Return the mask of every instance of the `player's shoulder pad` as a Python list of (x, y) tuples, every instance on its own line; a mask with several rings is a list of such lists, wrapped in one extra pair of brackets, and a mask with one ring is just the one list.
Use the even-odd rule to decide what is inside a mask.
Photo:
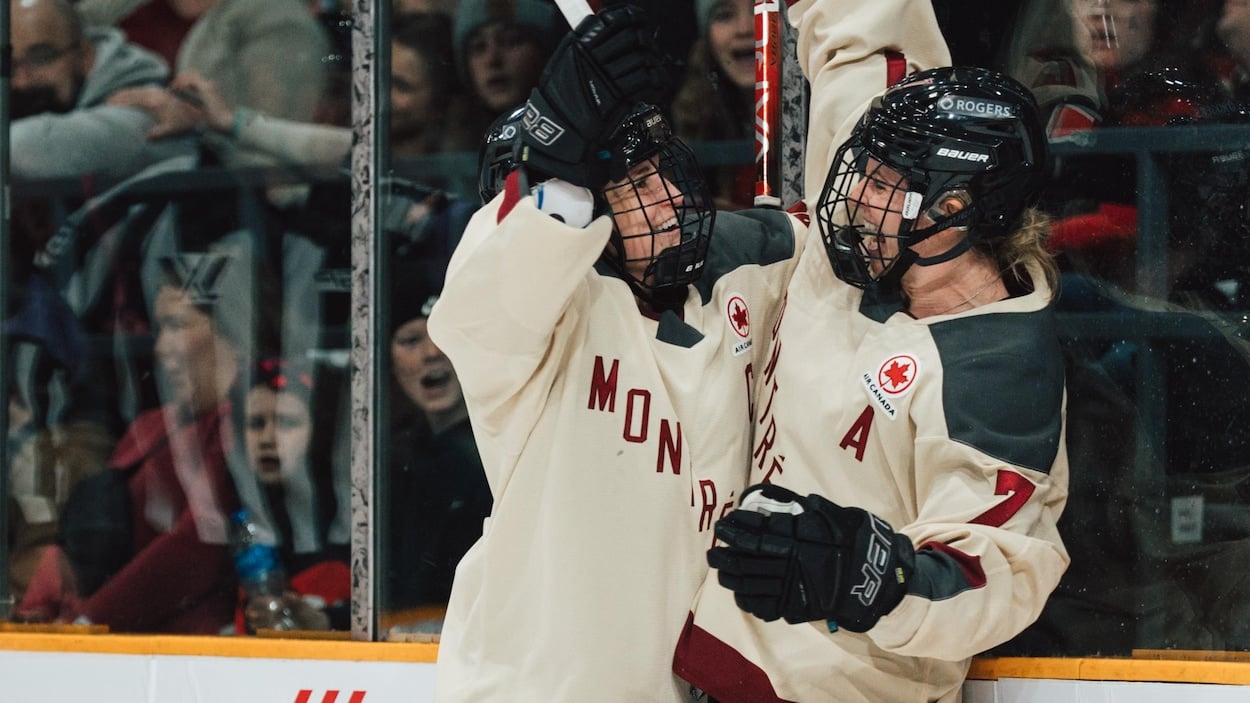
[(1051, 307), (1033, 312), (992, 314), (958, 318), (929, 326), (943, 369), (942, 399), (949, 437), (1011, 464), (1048, 473), (1059, 450), (1064, 386), (1064, 365)]
[(751, 209), (736, 211), (716, 211), (714, 230), (703, 272), (695, 284), (705, 304), (711, 299), (711, 291), (721, 277), (743, 266), (750, 265), (765, 266), (787, 260), (795, 254), (796, 236), (792, 220), (783, 211), (766, 209)]

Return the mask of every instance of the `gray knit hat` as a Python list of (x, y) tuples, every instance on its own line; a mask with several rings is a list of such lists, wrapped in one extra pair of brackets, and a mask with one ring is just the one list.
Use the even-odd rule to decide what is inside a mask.
[(553, 0), (461, 0), (456, 14), (453, 31), (453, 44), (458, 69), (463, 80), (468, 78), (465, 50), (467, 40), (474, 31), (491, 21), (510, 21), (532, 30), (533, 35), (547, 50), (551, 50), (568, 29)]
[(710, 16), (714, 8), (718, 4), (719, 0), (696, 0), (695, 4), (696, 16), (698, 27), (700, 37), (706, 37), (710, 21)]

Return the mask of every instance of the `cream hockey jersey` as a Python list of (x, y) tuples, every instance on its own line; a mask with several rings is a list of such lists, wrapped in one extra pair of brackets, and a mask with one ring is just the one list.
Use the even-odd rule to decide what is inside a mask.
[(584, 229), (570, 227), (537, 210), (532, 196), (510, 204), (511, 189), (474, 215), (451, 262), (444, 290), (429, 319), (430, 336), (444, 350), (458, 373), (495, 503), (483, 532), (457, 569), (440, 645), (435, 701), (689, 701), (689, 688), (672, 676), (671, 655), (696, 593), (704, 579), (714, 520), (732, 508), (745, 483), (750, 452), (751, 395), (766, 346), (767, 324), (775, 317), (807, 228), (779, 210), (718, 213), (705, 270), (681, 309), (652, 319), (641, 314), (627, 284), (596, 261), (610, 236), (610, 218), (600, 217)]
[(916, 574), (902, 603), (867, 633), (829, 632), (826, 623), (768, 623), (740, 610), (711, 572), (675, 654), (675, 671), (723, 703), (770, 701), (861, 703), (885, 701), (957, 701), (971, 656), (1014, 636), (1036, 618), (1069, 562), (1055, 525), (1067, 497), (1067, 464), (1063, 434), (1064, 372), (1046, 287), (1040, 272), (1032, 272), (1036, 290), (957, 314), (916, 319), (902, 311), (897, 301), (866, 301), (864, 292), (836, 279), (820, 243), (811, 243), (801, 257), (759, 381), (751, 483), (770, 481), (805, 495), (816, 492), (842, 505), (859, 506), (885, 519), (917, 547)]

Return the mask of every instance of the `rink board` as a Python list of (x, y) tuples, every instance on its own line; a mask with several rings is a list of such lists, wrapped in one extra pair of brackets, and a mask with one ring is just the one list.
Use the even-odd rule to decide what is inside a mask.
[[(23, 634), (0, 633), (0, 688), (4, 700), (23, 701), (115, 703), (150, 703), (160, 701), (228, 701), (232, 703), (423, 703), (432, 700), (437, 644), (385, 643), (154, 636)], [(1236, 660), (1236, 655), (1190, 653), (1191, 659), (1161, 659), (1158, 652), (1131, 659), (987, 659), (975, 661), (964, 691), (964, 703), (1087, 703), (1227, 703), (1250, 700), (1250, 662)], [(1200, 661), (1197, 657), (1220, 657), (1227, 661)]]

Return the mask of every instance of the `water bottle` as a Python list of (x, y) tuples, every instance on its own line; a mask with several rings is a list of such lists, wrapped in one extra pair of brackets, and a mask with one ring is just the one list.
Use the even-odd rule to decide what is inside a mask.
[(297, 629), (295, 618), (284, 597), (286, 581), (277, 549), (271, 544), (261, 542), (259, 534), (260, 528), (252, 519), (248, 510), (242, 508), (232, 516), (233, 527), (231, 540), (235, 566), (240, 586), (243, 592), (245, 621), (249, 635), (260, 629), (285, 630)]

